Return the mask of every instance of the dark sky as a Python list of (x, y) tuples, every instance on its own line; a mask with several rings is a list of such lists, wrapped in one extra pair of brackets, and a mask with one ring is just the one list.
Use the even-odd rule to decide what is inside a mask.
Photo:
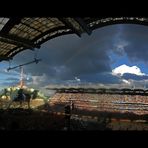
[[(143, 86), (146, 82), (147, 84), (148, 72), (148, 27), (139, 25), (112, 25), (95, 30), (91, 35), (83, 34), (81, 38), (75, 35), (66, 35), (55, 38), (50, 40), (43, 44), (39, 50), (37, 48), (38, 54), (38, 58), (42, 59), (41, 63), (24, 66), (25, 79), (26, 84), (31, 86), (38, 87), (43, 87), (54, 84), (88, 84), (86, 83), (109, 85), (117, 86), (118, 85), (133, 85), (135, 81), (135, 86)], [(0, 62), (1, 72), (1, 78), (0, 80), (1, 86), (5, 86), (14, 85), (18, 83), (19, 79), (19, 69), (16, 69), (7, 73), (4, 69), (8, 68), (8, 62)], [(34, 56), (34, 52), (30, 50), (26, 50), (16, 55), (13, 60), (11, 64), (13, 66), (31, 61), (33, 60)], [(135, 66), (140, 69), (139, 74), (135, 73), (135, 67), (133, 67), (131, 74), (127, 72), (122, 75), (117, 73), (113, 73), (112, 70), (124, 64), (129, 67)], [(144, 75), (140, 75), (140, 71)]]

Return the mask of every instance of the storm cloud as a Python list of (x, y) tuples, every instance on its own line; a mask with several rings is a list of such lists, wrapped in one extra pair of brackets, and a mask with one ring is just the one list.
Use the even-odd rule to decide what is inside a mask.
[(141, 76), (134, 74), (126, 73), (121, 77), (127, 80), (131, 79), (134, 80), (138, 80), (136, 81), (141, 80), (148, 80), (148, 75), (142, 76)]
[[(45, 83), (55, 82), (62, 81), (72, 80), (76, 77), (80, 77), (83, 81), (91, 81), (95, 82), (95, 78), (97, 82), (104, 80), (108, 81), (112, 79), (110, 78), (106, 79), (102, 79), (105, 72), (107, 75), (107, 77), (112, 77), (108, 75), (111, 71), (110, 60), (108, 53), (114, 48), (114, 38), (118, 32), (118, 26), (114, 25), (113, 26), (102, 28), (97, 30), (93, 32), (91, 36), (86, 35), (88, 34), (83, 34), (81, 38), (80, 38), (75, 35), (67, 35), (56, 38), (51, 40), (47, 42), (42, 45), (41, 49), (38, 50), (38, 57), (43, 60), (38, 64), (34, 64), (23, 67), (25, 72), (30, 74), (34, 77), (38, 77), (38, 80), (44, 76), (46, 79)], [(30, 50), (27, 50), (20, 53), (14, 57), (13, 64), (14, 65), (20, 64), (32, 60), (34, 56), (34, 52)]]

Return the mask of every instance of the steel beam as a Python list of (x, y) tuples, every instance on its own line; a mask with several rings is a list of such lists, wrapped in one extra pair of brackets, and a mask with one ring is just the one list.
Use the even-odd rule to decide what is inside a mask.
[(87, 25), (82, 18), (74, 18), (79, 24), (83, 29), (83, 30), (87, 32), (88, 35), (91, 35), (92, 31)]
[(42, 59), (36, 59), (36, 57), (33, 61), (22, 64), (14, 67), (9, 67), (7, 70), (7, 71), (18, 68), (19, 67), (27, 65), (34, 63), (38, 64), (41, 60)]
[(75, 34), (76, 33), (80, 38), (81, 36), (81, 32), (74, 27), (74, 25), (65, 18), (58, 18), (64, 25), (65, 23), (65, 27), (66, 26), (72, 30), (72, 32), (73, 30)]
[(10, 57), (0, 55), (0, 61), (4, 61), (3, 60), (7, 61), (11, 59), (12, 58), (8, 58)]
[(3, 42), (9, 43), (12, 44), (19, 46), (25, 47), (33, 49), (34, 48), (40, 48), (40, 46), (38, 45), (36, 45), (30, 41), (25, 39), (21, 38), (20, 37), (9, 34), (0, 33), (0, 38), (1, 36), (0, 40)]
[(1, 31), (1, 33), (3, 33), (8, 34), (10, 30), (15, 26), (13, 25), (19, 24), (21, 21), (22, 17), (12, 17), (14, 18), (10, 18), (9, 20), (5, 25)]

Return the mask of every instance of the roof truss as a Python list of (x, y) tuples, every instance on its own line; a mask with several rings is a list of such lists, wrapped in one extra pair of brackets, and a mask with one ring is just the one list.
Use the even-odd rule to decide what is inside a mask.
[(44, 18), (46, 17), (36, 17), (32, 18), (20, 17), (15, 17), (11, 18), (0, 18), (0, 61), (4, 60), (8, 60), (13, 57), (18, 53), (22, 51), (27, 49), (31, 49), (40, 48), (40, 45), (49, 40), (56, 37), (67, 34), (75, 34), (81, 37), (82, 33), (86, 33), (91, 36), (92, 31), (95, 29), (109, 25), (114, 24), (128, 23), (133, 24), (139, 24), (148, 26), (148, 18), (138, 17), (120, 17), (114, 18), (110, 17), (102, 18), (94, 18), (86, 17), (82, 18), (78, 17), (65, 17), (61, 18), (57, 17), (54, 18), (50, 17)]

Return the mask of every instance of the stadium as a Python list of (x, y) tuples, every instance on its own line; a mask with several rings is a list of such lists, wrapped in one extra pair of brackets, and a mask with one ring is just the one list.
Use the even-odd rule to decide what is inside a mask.
[[(148, 130), (148, 123), (147, 119), (148, 113), (148, 96), (147, 81), (148, 77), (146, 63), (147, 52), (138, 52), (139, 47), (143, 51), (145, 51), (147, 40), (146, 36), (148, 23), (148, 18), (139, 17), (97, 18), (91, 18), (87, 17), (83, 18), (65, 17), (61, 18), (55, 17), (34, 17), (34, 18), (20, 17), (16, 18), (0, 18), (0, 46), (1, 50), (0, 54), (1, 78), (0, 83), (1, 87), (0, 98), (0, 130), (19, 130), (17, 131), (25, 130), (29, 131), (34, 130), (65, 131), (102, 131), (106, 130), (115, 131), (121, 130), (125, 131), (130, 130)], [(135, 25), (133, 31), (130, 25)], [(132, 61), (137, 66), (132, 66)], [(33, 60), (28, 60), (33, 56)], [(138, 39), (140, 43), (137, 45)], [(136, 28), (139, 31), (135, 32)], [(105, 28), (108, 26), (112, 28)]]

